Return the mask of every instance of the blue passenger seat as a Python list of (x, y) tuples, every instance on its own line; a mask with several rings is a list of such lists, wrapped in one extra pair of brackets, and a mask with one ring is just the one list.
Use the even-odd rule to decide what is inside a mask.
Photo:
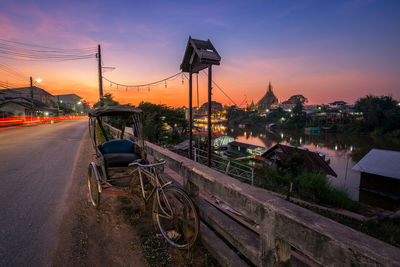
[(127, 167), (129, 163), (130, 163), (140, 158), (140, 156), (134, 152), (134, 144), (131, 140), (126, 140), (114, 139), (116, 140), (111, 140), (104, 143), (99, 147), (104, 157), (106, 167)]

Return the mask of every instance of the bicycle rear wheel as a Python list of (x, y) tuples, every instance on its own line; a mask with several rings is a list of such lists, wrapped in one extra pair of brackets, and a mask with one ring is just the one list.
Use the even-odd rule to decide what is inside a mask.
[(191, 248), (197, 239), (199, 232), (199, 218), (197, 212), (193, 203), (189, 196), (182, 190), (174, 186), (167, 186), (157, 192), (157, 196), (154, 197), (153, 206), (153, 217), (154, 221), (164, 238), (173, 246), (180, 249)]
[(99, 174), (97, 166), (93, 162), (89, 165), (88, 174), (88, 181), (89, 197), (91, 202), (94, 207), (98, 208), (100, 203), (100, 193), (101, 187), (99, 179)]

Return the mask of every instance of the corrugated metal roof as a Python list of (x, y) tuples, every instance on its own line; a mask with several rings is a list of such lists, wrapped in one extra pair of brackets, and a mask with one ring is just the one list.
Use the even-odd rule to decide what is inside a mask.
[(400, 152), (396, 151), (376, 149), (373, 149), (367, 153), (352, 169), (358, 171), (378, 175), (392, 178), (396, 179), (400, 179)]
[(252, 147), (254, 145), (245, 143), (234, 141), (229, 143), (228, 144), (228, 145), (242, 147), (247, 149), (248, 148)]

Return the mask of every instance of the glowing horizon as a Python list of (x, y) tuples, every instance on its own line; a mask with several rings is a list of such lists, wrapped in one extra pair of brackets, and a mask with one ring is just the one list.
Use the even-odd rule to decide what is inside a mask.
[[(280, 103), (295, 94), (302, 94), (309, 99), (309, 104), (321, 104), (341, 100), (351, 103), (368, 94), (379, 95), (390, 95), (400, 100), (400, 36), (396, 34), (400, 24), (397, 14), (400, 9), (400, 3), (396, 1), (379, 2), (354, 0), (323, 4), (318, 1), (298, 2), (293, 4), (253, 2), (249, 4), (238, 2), (221, 2), (205, 5), (183, 2), (179, 4), (158, 2), (149, 7), (142, 3), (113, 2), (99, 1), (81, 4), (42, 2), (40, 6), (28, 1), (24, 3), (0, 3), (0, 35), (2, 39), (60, 48), (77, 48), (102, 46), (104, 65), (116, 67), (115, 71), (103, 73), (105, 77), (122, 84), (141, 84), (161, 79), (178, 72), (185, 48), (188, 36), (200, 39), (210, 39), (222, 57), (221, 65), (213, 67), (215, 80), (237, 105), (247, 99), (247, 103), (256, 102), (265, 94), (269, 80)], [(0, 81), (23, 86), (29, 86), (29, 76), (43, 79), (38, 86), (54, 94), (75, 93), (92, 104), (98, 100), (97, 62), (95, 58), (68, 62), (35, 62), (7, 59), (0, 56), (0, 62), (18, 70), (27, 79), (17, 79), (0, 69)], [(111, 86), (104, 80), (104, 93), (111, 92), (121, 104), (131, 103), (135, 105), (143, 101), (175, 107), (188, 106), (188, 82), (180, 77), (167, 83), (167, 89), (164, 84), (140, 90)], [(206, 75), (200, 74), (199, 79), (200, 105), (206, 101), (207, 95)], [(226, 104), (233, 104), (214, 86), (213, 100)], [(196, 83), (194, 83), (193, 104), (197, 105)], [(192, 14), (194, 8), (199, 13)]]

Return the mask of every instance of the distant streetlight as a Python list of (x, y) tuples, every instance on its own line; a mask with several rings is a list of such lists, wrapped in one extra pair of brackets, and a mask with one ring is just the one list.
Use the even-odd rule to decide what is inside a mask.
[(77, 101), (79, 102), (76, 102), (76, 104), (74, 102), (75, 113), (78, 114), (79, 113), (78, 108), (76, 105), (77, 104), (80, 105), (83, 103), (81, 101)]

